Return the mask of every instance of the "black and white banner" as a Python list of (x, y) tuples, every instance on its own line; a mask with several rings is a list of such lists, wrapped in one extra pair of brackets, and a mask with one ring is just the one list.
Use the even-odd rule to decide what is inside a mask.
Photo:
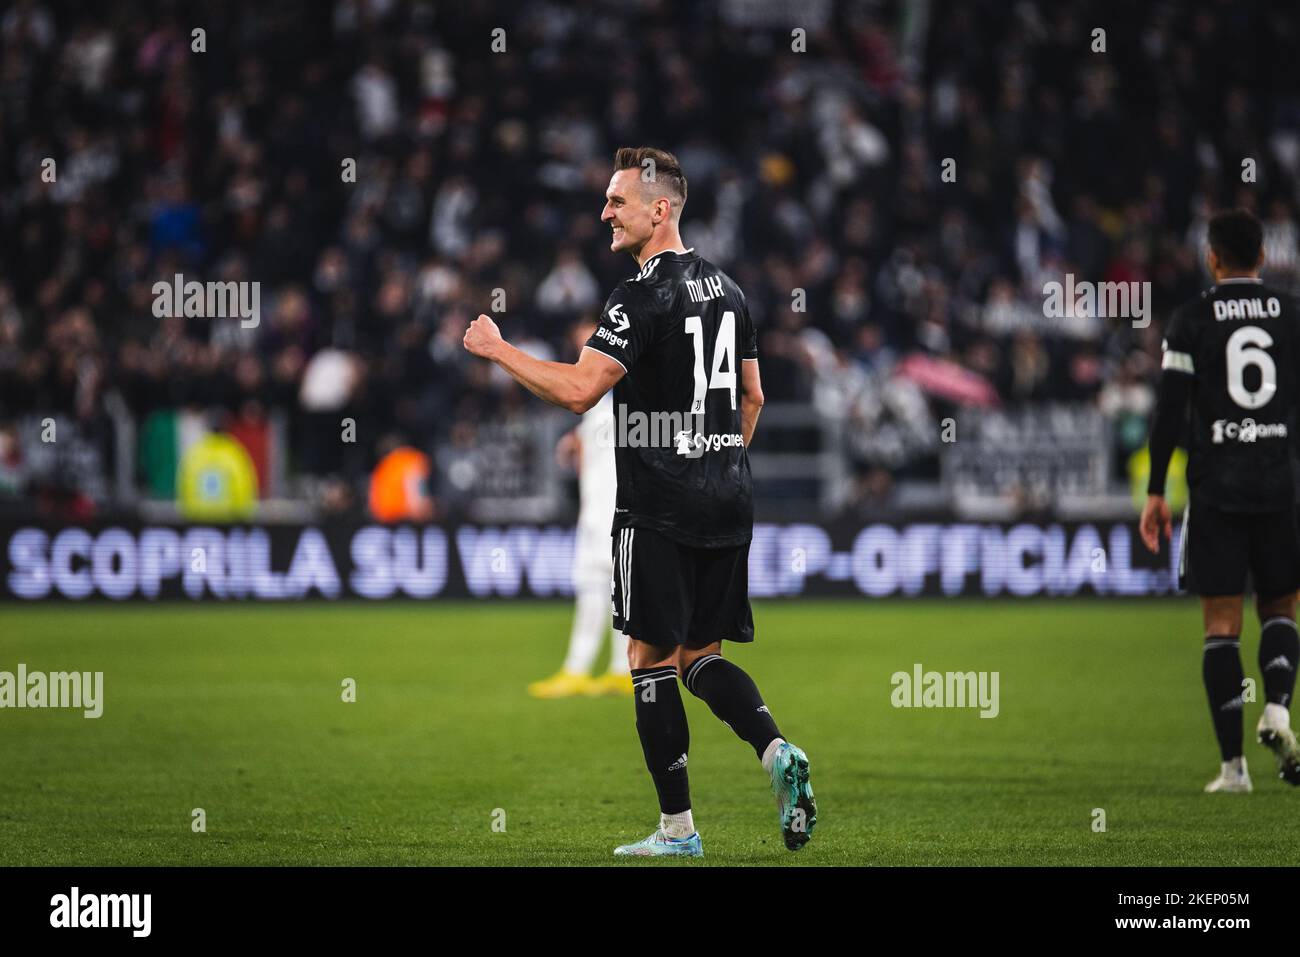
[[(122, 524), (80, 527), (0, 526), (0, 601), (160, 599), (231, 600), (501, 598), (569, 596), (573, 591), (574, 528), (551, 525), (459, 526), (148, 526)], [(1001, 524), (934, 523), (847, 525), (801, 523), (756, 525), (750, 556), (750, 592), (754, 598), (812, 596), (1130, 596), (1168, 594), (1175, 591), (1178, 537), (1159, 557), (1148, 554), (1137, 539), (1135, 523), (1035, 523)]]

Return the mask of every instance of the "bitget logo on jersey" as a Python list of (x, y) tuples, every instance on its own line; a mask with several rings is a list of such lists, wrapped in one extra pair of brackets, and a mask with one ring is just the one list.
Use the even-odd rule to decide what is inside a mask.
[(630, 340), (616, 335), (606, 327), (602, 326), (597, 329), (596, 334), (598, 338), (604, 339), (614, 346), (620, 348), (627, 349)]

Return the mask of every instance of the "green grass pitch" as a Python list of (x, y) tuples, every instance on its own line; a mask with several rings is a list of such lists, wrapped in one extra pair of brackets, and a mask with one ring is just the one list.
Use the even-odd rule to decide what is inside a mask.
[[(813, 842), (797, 855), (783, 849), (765, 776), (749, 748), (684, 691), (690, 723), (692, 797), (707, 856), (700, 862), (613, 859), (612, 846), (650, 833), (658, 813), (636, 737), (630, 699), (533, 701), (523, 686), (555, 670), (567, 638), (571, 607), (561, 602), (263, 606), (115, 605), (0, 608), (0, 669), (104, 671), (106, 708), (97, 721), (68, 710), (0, 710), (0, 864), (7, 865), (446, 865), (1216, 865), (1293, 863), (1290, 834), (1300, 795), (1277, 778), (1271, 756), (1252, 740), (1262, 702), (1246, 705), (1247, 751), (1257, 791), (1247, 796), (1201, 794), (1219, 762), (1201, 689), (1199, 608), (1184, 601), (944, 601), (756, 603), (757, 643), (727, 652), (754, 676), (783, 731), (809, 753), (821, 816)], [(1000, 672), (1000, 715), (982, 720), (974, 710), (893, 708), (889, 676), (918, 662), (928, 670)], [(1257, 623), (1249, 622), (1242, 646), (1247, 673), (1256, 677)], [(357, 682), (356, 703), (340, 700), (345, 677)], [(206, 833), (190, 828), (193, 808), (206, 812)], [(1093, 831), (1094, 808), (1105, 810), (1106, 832)]]

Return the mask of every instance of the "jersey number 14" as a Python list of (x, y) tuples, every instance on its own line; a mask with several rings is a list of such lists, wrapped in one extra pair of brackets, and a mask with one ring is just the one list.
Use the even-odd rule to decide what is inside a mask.
[(735, 315), (732, 310), (723, 312), (719, 326), (712, 361), (712, 374), (706, 378), (704, 363), (704, 334), (701, 316), (690, 316), (685, 319), (685, 332), (693, 338), (694, 354), (694, 391), (691, 413), (701, 415), (704, 411), (706, 393), (710, 389), (725, 389), (729, 391), (730, 409), (736, 410), (736, 350)]

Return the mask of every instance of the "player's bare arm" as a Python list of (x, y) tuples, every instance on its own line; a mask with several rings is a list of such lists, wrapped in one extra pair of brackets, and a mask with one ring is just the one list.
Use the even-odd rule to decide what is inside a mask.
[(761, 409), (764, 403), (758, 359), (746, 359), (741, 362), (741, 421), (743, 438), (746, 448), (750, 445)]
[(576, 363), (564, 363), (537, 359), (512, 346), (504, 340), (495, 322), (488, 315), (480, 315), (467, 329), (462, 343), (469, 352), (497, 364), (528, 390), (543, 400), (578, 414), (586, 413), (625, 374), (618, 362), (591, 349), (584, 349)]
[(1169, 463), (1180, 433), (1187, 417), (1193, 377), (1189, 367), (1190, 361), (1177, 352), (1166, 350), (1162, 364), (1164, 368), (1160, 382), (1155, 414), (1152, 421), (1149, 445), (1150, 455), (1150, 470), (1148, 496), (1139, 521), (1139, 532), (1145, 546), (1153, 553), (1158, 552), (1162, 539), (1168, 539), (1172, 533), (1171, 511), (1163, 495)]

